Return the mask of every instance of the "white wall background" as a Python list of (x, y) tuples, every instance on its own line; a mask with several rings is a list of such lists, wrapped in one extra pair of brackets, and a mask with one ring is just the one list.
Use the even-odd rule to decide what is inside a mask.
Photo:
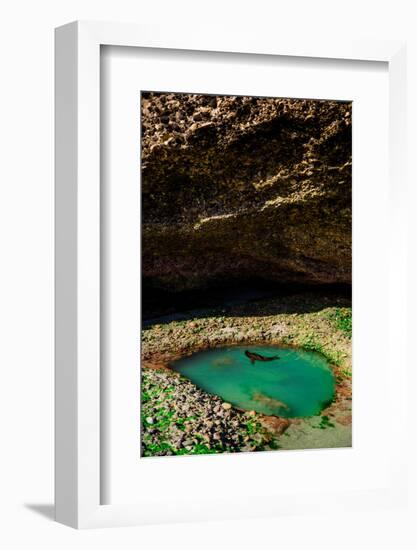
[[(23, 548), (115, 548), (253, 548), (277, 546), (293, 549), (372, 547), (382, 550), (394, 547), (406, 550), (416, 547), (417, 536), (413, 525), (416, 515), (417, 485), (412, 471), (413, 498), (409, 510), (359, 515), (333, 516), (330, 502), (328, 516), (288, 517), (266, 520), (196, 525), (157, 526), (99, 531), (77, 532), (52, 522), (53, 476), (53, 28), (75, 19), (106, 20), (174, 25), (184, 34), (190, 26), (215, 25), (220, 22), (248, 28), (248, 32), (267, 32), (303, 35), (370, 37), (407, 39), (409, 58), (409, 175), (410, 235), (417, 234), (417, 192), (411, 168), (417, 147), (417, 114), (411, 98), (417, 97), (417, 53), (416, 16), (413, 10), (413, 0), (351, 0), (343, 2), (332, 0), (256, 0), (211, 0), (205, 3), (194, 0), (162, 0), (144, 3), (139, 0), (10, 0), (0, 8), (1, 74), (0, 94), (1, 184), (0, 217), (1, 260), (0, 275), (0, 366), (2, 375), (0, 389), (0, 546), (6, 549)], [(416, 262), (410, 260), (410, 303), (417, 304), (411, 286), (417, 275)], [(410, 421), (410, 451), (415, 458), (415, 423)], [(417, 379), (410, 359), (410, 398)], [(410, 306), (410, 341), (413, 341), (413, 311)], [(415, 260), (415, 240), (410, 240), (409, 249)], [(387, 445), (395, 443), (395, 434), (387, 434)], [(381, 423), (389, 411), (381, 411)]]

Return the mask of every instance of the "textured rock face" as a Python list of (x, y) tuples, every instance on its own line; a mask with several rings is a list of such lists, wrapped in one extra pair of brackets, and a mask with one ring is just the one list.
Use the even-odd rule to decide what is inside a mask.
[(142, 98), (142, 266), (144, 280), (153, 286), (173, 290), (200, 288), (227, 280), (257, 278), (286, 283), (351, 283), (351, 104), (346, 102), (154, 93), (143, 93)]

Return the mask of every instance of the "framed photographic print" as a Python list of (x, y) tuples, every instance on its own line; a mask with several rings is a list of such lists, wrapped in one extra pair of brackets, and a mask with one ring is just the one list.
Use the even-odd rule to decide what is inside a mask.
[[(405, 297), (397, 291), (405, 285), (404, 256), (398, 244), (402, 237), (405, 54), (403, 43), (384, 41), (325, 43), (203, 30), (185, 37), (166, 29), (117, 24), (76, 22), (56, 30), (56, 520), (78, 528), (184, 520), (249, 517), (327, 509), (329, 499), (340, 510), (402, 505), (406, 486), (403, 422), (406, 366), (404, 347)], [(395, 425), (396, 445), (386, 446), (386, 433)], [(401, 405), (387, 408), (393, 394)]]

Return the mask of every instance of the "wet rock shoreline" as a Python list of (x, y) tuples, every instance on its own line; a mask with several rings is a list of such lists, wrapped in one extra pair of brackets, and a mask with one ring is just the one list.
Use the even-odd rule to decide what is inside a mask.
[(207, 453), (270, 450), (275, 448), (273, 436), (262, 424), (254, 411), (241, 411), (222, 401), (219, 397), (208, 394), (197, 388), (193, 384), (176, 373), (151, 369), (143, 372), (142, 379), (142, 406), (143, 424), (142, 443), (144, 456), (162, 456), (178, 454), (203, 454)]

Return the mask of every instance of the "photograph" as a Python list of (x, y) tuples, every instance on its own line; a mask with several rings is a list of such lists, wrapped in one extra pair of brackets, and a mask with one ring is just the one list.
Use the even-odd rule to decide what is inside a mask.
[(415, 390), (414, 302), (417, 310), (417, 191), (414, 154), (417, 149), (417, 43), (415, 2), (362, 2), (337, 7), (331, 0), (287, 2), (189, 1), (130, 2), (21, 0), (2, 3), (2, 163), (2, 343), (1, 509), (0, 550), (115, 550), (248, 550), (275, 543), (286, 550), (355, 550), (369, 545), (377, 550), (417, 550), (417, 454)]
[(141, 391), (139, 431), (142, 457), (341, 448), (352, 447), (352, 102), (346, 100), (201, 94), (143, 90), (138, 97), (141, 181), (137, 183), (141, 201), (141, 305), (140, 360), (137, 365)]

